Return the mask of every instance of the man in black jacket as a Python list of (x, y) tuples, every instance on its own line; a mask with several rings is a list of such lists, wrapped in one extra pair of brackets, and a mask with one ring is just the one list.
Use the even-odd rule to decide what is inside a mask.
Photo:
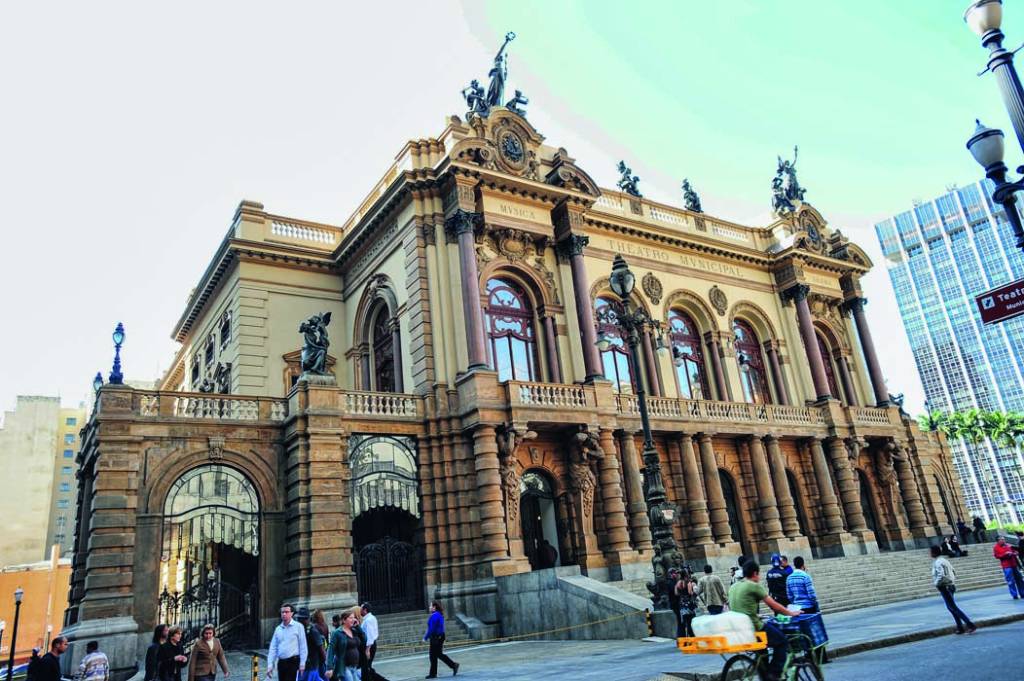
[(64, 653), (68, 646), (67, 639), (63, 636), (56, 636), (51, 643), (50, 651), (40, 659), (35, 671), (34, 681), (61, 681), (60, 655)]

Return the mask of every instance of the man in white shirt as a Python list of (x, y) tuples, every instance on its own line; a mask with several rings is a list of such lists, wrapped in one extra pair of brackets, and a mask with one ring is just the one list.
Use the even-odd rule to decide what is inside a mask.
[(361, 605), (362, 627), (363, 631), (366, 637), (366, 643), (367, 649), (366, 653), (369, 667), (372, 667), (377, 647), (376, 642), (379, 636), (379, 627), (377, 619), (371, 612), (371, 607), (369, 603), (364, 603)]
[(304, 671), (308, 653), (306, 641), (305, 629), (301, 624), (293, 620), (294, 609), (292, 605), (287, 603), (281, 606), (281, 623), (275, 629), (268, 652), (268, 679), (273, 679), (275, 667), (279, 667), (280, 681), (296, 681), (297, 676), (301, 676)]

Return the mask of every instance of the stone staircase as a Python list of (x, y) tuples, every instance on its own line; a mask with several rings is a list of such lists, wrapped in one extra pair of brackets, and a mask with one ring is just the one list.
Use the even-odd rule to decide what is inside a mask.
[[(406, 612), (378, 615), (379, 631), (377, 658), (392, 657), (426, 651), (429, 645), (422, 640), (429, 614), (423, 611)], [(446, 630), (446, 648), (462, 645), (470, 641), (469, 632), (454, 615), (446, 614), (445, 620)]]
[[(928, 550), (912, 550), (808, 561), (807, 571), (812, 576), (822, 612), (830, 613), (936, 595), (931, 579), (931, 558)], [(992, 543), (966, 545), (969, 556), (949, 559), (956, 573), (958, 592), (991, 587), (1005, 584), (998, 562), (992, 556)], [(626, 580), (608, 584), (645, 598), (649, 598), (645, 580)], [(770, 566), (761, 566), (763, 576)]]

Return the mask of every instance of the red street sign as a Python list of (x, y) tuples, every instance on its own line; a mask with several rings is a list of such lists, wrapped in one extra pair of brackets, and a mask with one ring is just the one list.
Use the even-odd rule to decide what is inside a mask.
[(1006, 285), (988, 291), (977, 296), (976, 300), (983, 324), (994, 324), (1024, 314), (1024, 278)]

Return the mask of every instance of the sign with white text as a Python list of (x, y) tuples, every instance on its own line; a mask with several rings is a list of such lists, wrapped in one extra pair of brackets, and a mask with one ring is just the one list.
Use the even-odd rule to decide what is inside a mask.
[(1006, 285), (988, 291), (977, 296), (976, 300), (983, 323), (988, 324), (998, 323), (1024, 314), (1024, 278)]

